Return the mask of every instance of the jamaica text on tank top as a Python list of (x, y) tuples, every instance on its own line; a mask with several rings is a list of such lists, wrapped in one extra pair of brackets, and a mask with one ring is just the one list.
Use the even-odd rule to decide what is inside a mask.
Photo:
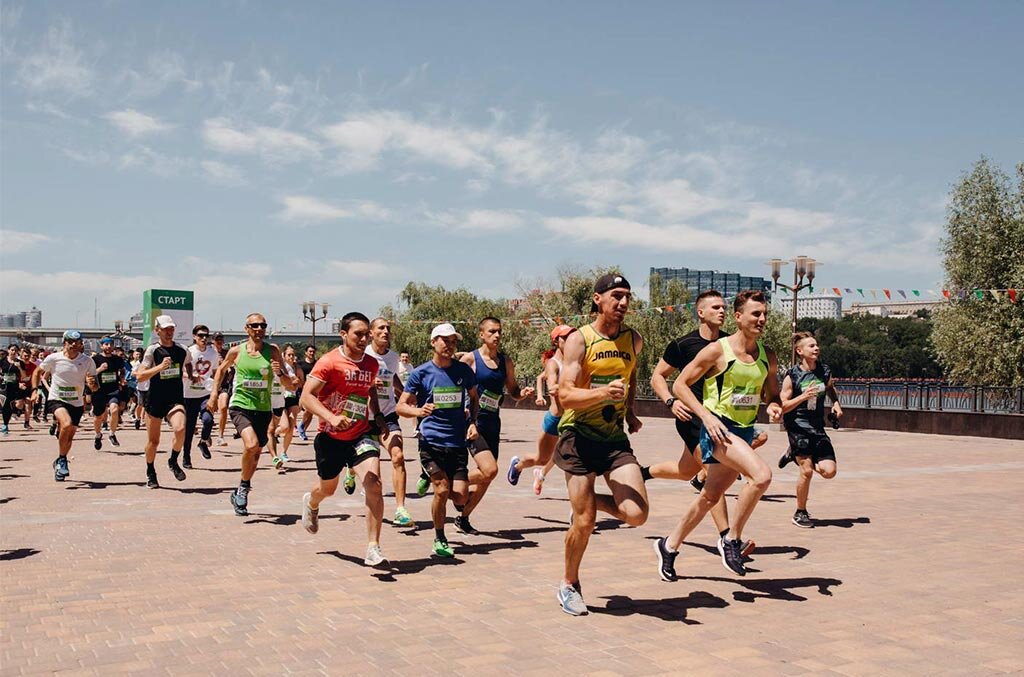
[(624, 327), (615, 338), (607, 338), (601, 335), (589, 324), (580, 329), (586, 348), (581, 372), (575, 387), (586, 388), (597, 388), (602, 387), (617, 379), (621, 379), (627, 388), (626, 397), (621, 401), (608, 400), (584, 409), (565, 409), (559, 425), (559, 431), (570, 430), (594, 440), (621, 440), (627, 437), (624, 427), (624, 421), (630, 376), (636, 363), (632, 330)]
[(271, 385), (273, 381), (273, 374), (270, 366), (272, 351), (269, 345), (264, 344), (259, 355), (253, 356), (249, 354), (244, 344), (240, 347), (238, 357), (235, 362), (235, 375), (233, 391), (229, 406), (255, 411), (271, 411)]
[(761, 341), (757, 341), (758, 357), (753, 363), (746, 363), (738, 360), (726, 336), (718, 340), (722, 348), (727, 365), (723, 371), (706, 379), (704, 383), (704, 407), (718, 416), (727, 418), (742, 427), (751, 427), (755, 421), (761, 400), (762, 387), (769, 371), (767, 354)]

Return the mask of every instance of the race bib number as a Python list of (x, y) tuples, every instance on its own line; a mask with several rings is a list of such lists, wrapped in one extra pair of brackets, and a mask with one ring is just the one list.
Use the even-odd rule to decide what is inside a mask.
[(436, 409), (455, 409), (462, 407), (462, 397), (463, 389), (458, 386), (440, 386), (433, 389), (432, 394), (434, 404)]
[(267, 386), (267, 381), (264, 379), (245, 379), (241, 381), (241, 387), (248, 389), (265, 389)]
[(272, 388), (272, 395), (279, 396), (283, 394), (282, 386), (278, 381), (274, 381)]
[(5, 383), (13, 383), (18, 381), (18, 375), (10, 373), (5, 373), (3, 379)]
[(117, 374), (112, 372), (102, 372), (100, 376), (101, 383), (114, 383), (117, 379)]
[(378, 400), (382, 402), (389, 402), (393, 389), (391, 381), (382, 382), (382, 384), (376, 388), (376, 395)]
[(74, 386), (65, 386), (57, 385), (57, 399), (66, 400), (77, 400), (79, 397), (78, 392), (78, 388)]
[(180, 378), (181, 374), (181, 369), (179, 364), (176, 363), (160, 372), (160, 379), (171, 379)]
[(356, 455), (362, 455), (368, 453), (380, 453), (380, 446), (371, 438), (364, 437), (359, 440), (356, 445)]
[(500, 395), (488, 390), (484, 390), (481, 394), (479, 400), (481, 409), (492, 412), (498, 411), (499, 405)]
[(342, 404), (342, 408), (340, 414), (348, 418), (359, 421), (366, 420), (367, 416), (368, 398), (356, 395), (348, 395)]
[(752, 409), (757, 407), (760, 402), (760, 397), (756, 394), (734, 393), (731, 398), (731, 404), (736, 409)]

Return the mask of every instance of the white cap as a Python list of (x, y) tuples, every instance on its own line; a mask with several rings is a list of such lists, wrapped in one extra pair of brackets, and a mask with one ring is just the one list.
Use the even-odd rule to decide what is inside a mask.
[(457, 332), (451, 323), (443, 323), (434, 327), (431, 332), (430, 339), (432, 341), (438, 337), (442, 337), (455, 336), (458, 340), (462, 340), (462, 335)]
[(159, 329), (169, 327), (175, 327), (175, 321), (171, 316), (167, 315), (161, 315), (155, 318), (155, 328)]

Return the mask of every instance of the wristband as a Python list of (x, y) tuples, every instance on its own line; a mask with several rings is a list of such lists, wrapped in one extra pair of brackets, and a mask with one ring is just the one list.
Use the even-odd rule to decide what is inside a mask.
[(670, 397), (665, 401), (665, 405), (669, 408), (671, 409), (676, 401), (678, 399), (674, 397)]

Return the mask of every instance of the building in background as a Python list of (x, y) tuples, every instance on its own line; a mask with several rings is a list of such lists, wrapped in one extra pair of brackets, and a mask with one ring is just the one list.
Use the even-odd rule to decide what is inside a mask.
[(932, 312), (948, 302), (943, 299), (937, 300), (894, 301), (878, 302), (853, 302), (849, 308), (842, 311), (844, 315), (867, 314), (883, 317), (912, 317), (922, 310)]
[[(842, 297), (834, 295), (800, 295), (797, 304), (797, 314), (799, 318), (810, 317), (821, 319), (832, 319), (839, 320), (842, 316)], [(792, 312), (793, 300), (791, 296), (785, 296), (780, 293), (773, 301), (774, 309), (789, 316)]]
[(727, 298), (735, 296), (738, 292), (750, 289), (757, 289), (771, 295), (772, 281), (761, 277), (740, 275), (739, 273), (692, 269), (684, 267), (676, 268), (660, 268), (650, 267), (650, 276), (658, 275), (661, 280), (662, 291), (666, 291), (670, 281), (675, 280), (681, 283), (683, 287), (689, 291), (691, 301), (702, 292), (709, 289), (716, 289)]
[(0, 327), (5, 328), (37, 328), (42, 326), (42, 311), (33, 306), (31, 310), (0, 314)]

